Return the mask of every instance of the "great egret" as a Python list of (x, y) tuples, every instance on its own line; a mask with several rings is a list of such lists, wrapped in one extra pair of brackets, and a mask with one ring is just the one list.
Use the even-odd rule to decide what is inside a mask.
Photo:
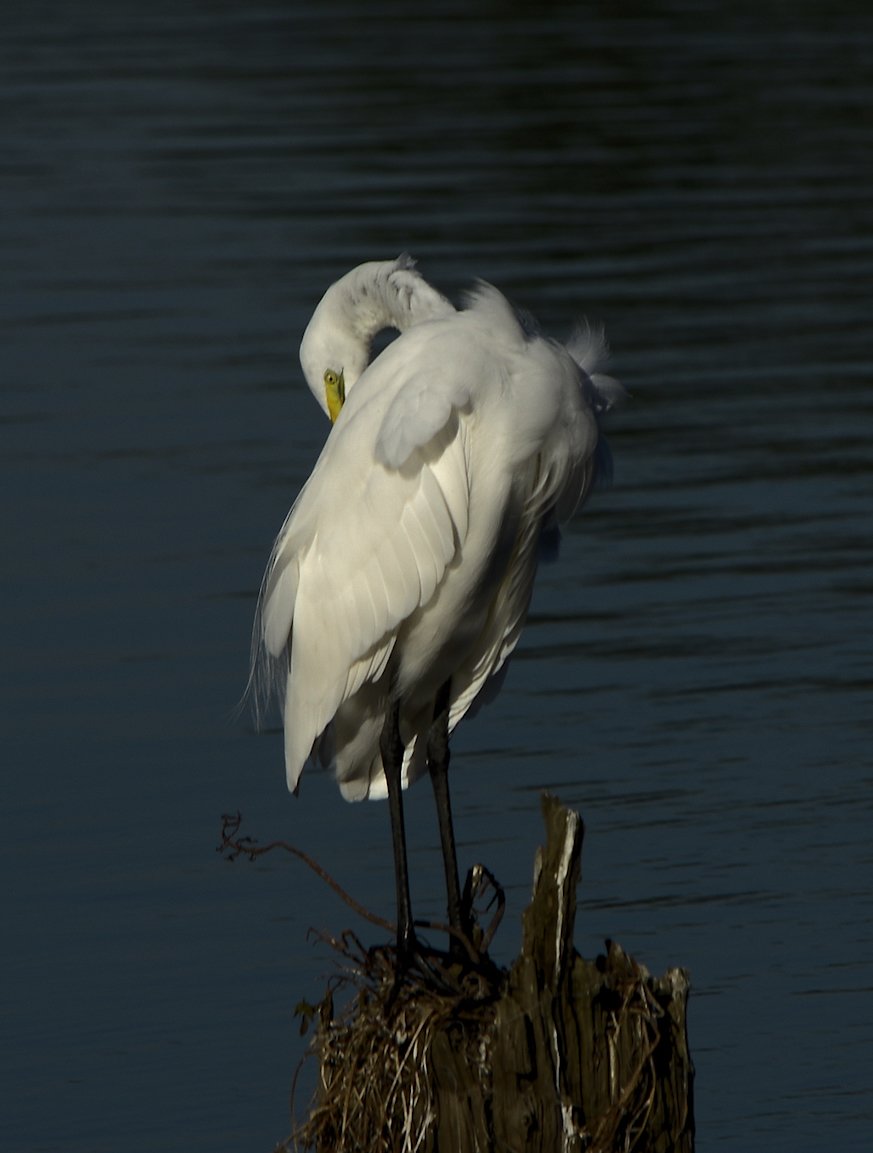
[[(407, 965), (416, 945), (411, 909), (401, 791), (428, 769), (434, 789), (446, 875), (449, 921), (454, 941), (464, 929), (448, 784), (449, 735), (486, 689), (496, 687), (519, 638), (528, 609), (541, 543), (583, 501), (608, 458), (598, 420), (622, 391), (617, 383), (595, 371), (605, 352), (604, 336), (582, 327), (567, 346), (546, 338), (493, 287), (480, 281), (459, 312), (421, 277), (409, 256), (363, 264), (332, 285), (318, 305), (301, 342), (300, 359), (309, 388), (334, 423), (323, 450), (277, 537), (261, 591), (255, 629), (255, 679), (261, 703), (273, 687), (284, 695), (284, 745), (288, 787), (295, 792), (306, 762), (331, 766), (345, 799), (389, 797), (395, 863), (399, 962)], [(399, 330), (399, 336), (369, 364), (372, 338), (385, 327)]]

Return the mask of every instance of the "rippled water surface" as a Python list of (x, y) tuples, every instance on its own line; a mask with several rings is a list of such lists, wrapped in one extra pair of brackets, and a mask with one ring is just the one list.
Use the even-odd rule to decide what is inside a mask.
[[(308, 927), (368, 929), (297, 862), (226, 863), (214, 852), (222, 811), (241, 809), (250, 834), (294, 840), (372, 908), (391, 915), (392, 883), (386, 807), (344, 805), (329, 779), (307, 776), (297, 802), (286, 795), (278, 729), (257, 737), (232, 711), (245, 685), (251, 613), (271, 541), (326, 432), (295, 363), (298, 338), (322, 289), (357, 261), (413, 251), (427, 277), (454, 295), (479, 275), (497, 283), (560, 336), (582, 312), (605, 323), (631, 403), (610, 421), (616, 480), (567, 531), (560, 563), (542, 572), (529, 626), (500, 700), (457, 734), (453, 776), (462, 861), (485, 860), (508, 887), (509, 908), (497, 952), (512, 957), (541, 827), (537, 795), (546, 786), (582, 811), (587, 827), (576, 944), (590, 955), (611, 935), (653, 969), (689, 968), (699, 1150), (867, 1150), (873, 1130), (872, 614), (871, 609), (873, 203), (869, 188), (873, 23), (868, 4), (481, 5), (156, 3), (23, 6), (3, 21), (0, 170), (0, 428), (5, 941), (2, 989), (4, 1149), (22, 1151), (268, 1150), (289, 1131), (288, 1085), (304, 1047), (292, 1015), (297, 1000), (319, 996), (332, 957), (307, 937)], [(420, 915), (440, 914), (440, 867), (427, 786), (408, 795), (415, 897)]]

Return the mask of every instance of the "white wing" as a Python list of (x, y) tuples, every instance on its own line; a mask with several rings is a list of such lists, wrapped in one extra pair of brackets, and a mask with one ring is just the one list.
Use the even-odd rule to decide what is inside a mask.
[[(275, 658), (290, 642), (290, 663), (285, 702), (285, 752), (289, 787), (294, 789), (313, 745), (345, 700), (384, 674), (400, 624), (431, 598), (467, 534), (469, 486), (462, 428), (451, 400), (428, 408), (415, 437), (404, 442), (401, 468), (377, 460), (377, 439), (394, 403), (404, 406), (406, 386), (415, 394), (415, 384), (392, 370), (399, 358), (380, 359), (361, 379), (330, 436), (319, 461), (280, 535), (262, 597), (261, 620), (265, 647)], [(465, 396), (457, 386), (452, 395)]]
[(418, 374), (398, 395), (383, 417), (377, 436), (375, 451), (376, 459), (390, 469), (400, 469), (408, 460), (413, 451), (427, 446), (457, 412), (467, 410), (471, 402), (471, 393), (465, 377), (447, 375), (443, 365), (439, 362)]

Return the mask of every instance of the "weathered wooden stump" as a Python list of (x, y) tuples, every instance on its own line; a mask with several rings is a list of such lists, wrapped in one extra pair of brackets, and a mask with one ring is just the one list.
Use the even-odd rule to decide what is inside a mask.
[(358, 995), (340, 1016), (335, 1015), (331, 995), (322, 1003), (314, 1046), (320, 1065), (320, 1087), (311, 1115), (286, 1146), (303, 1145), (324, 1153), (385, 1150), (394, 1153), (578, 1153), (640, 1150), (649, 1153), (688, 1153), (693, 1150), (692, 1067), (686, 1033), (687, 974), (677, 968), (656, 979), (612, 942), (596, 961), (585, 961), (572, 946), (583, 831), (580, 816), (546, 796), (543, 806), (548, 838), (537, 855), (533, 899), (524, 914), (522, 950), (509, 971), (469, 973), (452, 980), (413, 980), (393, 989), (389, 970), (369, 952), (354, 982)]

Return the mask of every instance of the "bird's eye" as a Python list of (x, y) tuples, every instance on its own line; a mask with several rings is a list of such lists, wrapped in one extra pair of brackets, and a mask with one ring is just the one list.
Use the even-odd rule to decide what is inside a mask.
[(338, 374), (333, 370), (329, 369), (325, 371), (323, 379), (326, 386), (333, 388), (337, 386), (339, 379)]

